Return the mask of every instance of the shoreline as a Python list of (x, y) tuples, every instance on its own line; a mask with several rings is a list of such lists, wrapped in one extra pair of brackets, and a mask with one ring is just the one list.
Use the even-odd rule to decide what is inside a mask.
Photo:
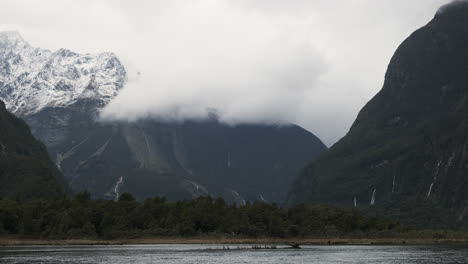
[(453, 245), (468, 245), (468, 239), (409, 239), (405, 238), (373, 239), (307, 239), (303, 238), (293, 239), (286, 239), (264, 238), (260, 239), (238, 238), (149, 238), (127, 239), (103, 240), (95, 239), (73, 239), (59, 240), (11, 238), (0, 238), (0, 246), (78, 246), (135, 245), (189, 244), (226, 245), (271, 245), (286, 246), (295, 244), (304, 245), (386, 245)]

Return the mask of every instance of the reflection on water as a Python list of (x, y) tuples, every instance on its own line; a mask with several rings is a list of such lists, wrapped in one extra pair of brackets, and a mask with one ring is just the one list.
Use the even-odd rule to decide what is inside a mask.
[[(420, 264), (443, 263), (468, 263), (468, 247), (462, 246), (306, 246), (299, 250), (288, 249), (279, 247), (274, 250), (252, 250), (249, 245), (168, 245), (134, 245), (130, 246), (34, 246), (4, 247), (0, 248), (0, 263), (37, 263), (46, 264), (59, 263), (74, 264), (93, 263), (116, 264), (139, 263), (143, 264), (150, 263), (178, 264), (191, 263), (203, 264), (220, 263), (267, 263), (271, 264), (306, 263), (318, 263), (322, 264), (331, 263), (398, 263)], [(228, 246), (231, 250), (222, 250)]]

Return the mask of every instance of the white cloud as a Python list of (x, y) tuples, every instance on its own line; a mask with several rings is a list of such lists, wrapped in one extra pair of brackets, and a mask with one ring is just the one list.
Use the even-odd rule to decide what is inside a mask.
[(413, 31), (428, 22), (445, 0), (334, 0), (292, 0), (170, 0), (162, 1), (70, 0), (56, 1), (12, 0), (0, 2), (0, 30), (19, 30), (32, 45), (52, 49), (65, 47), (78, 52), (92, 52), (113, 51), (122, 59), (130, 75), (129, 83), (104, 111), (106, 118), (133, 119), (148, 116), (179, 119), (190, 118), (203, 118), (210, 107), (218, 109), (221, 119), (229, 123), (243, 122), (296, 123), (310, 130), (330, 144), (345, 134), (361, 107), (381, 88), (386, 67), (397, 46)]

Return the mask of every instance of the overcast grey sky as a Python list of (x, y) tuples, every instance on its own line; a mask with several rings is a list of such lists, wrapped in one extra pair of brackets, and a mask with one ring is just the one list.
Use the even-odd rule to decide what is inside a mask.
[(346, 133), (361, 108), (381, 89), (387, 65), (398, 45), (415, 30), (429, 22), (440, 6), (450, 0), (199, 0), (134, 1), (130, 0), (88, 0), (36, 1), (13, 0), (0, 2), (0, 30), (18, 30), (31, 45), (50, 49), (67, 48), (77, 52), (93, 52), (114, 51), (124, 64), (129, 74), (128, 84), (104, 111), (104, 117), (131, 120), (150, 115), (168, 119), (203, 118), (209, 108), (217, 109), (222, 120), (231, 124), (242, 122), (296, 123), (316, 134), (329, 146)]

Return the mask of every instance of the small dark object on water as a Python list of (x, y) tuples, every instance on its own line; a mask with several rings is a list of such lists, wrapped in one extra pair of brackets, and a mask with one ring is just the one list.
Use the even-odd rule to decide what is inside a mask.
[(295, 244), (289, 244), (289, 247), (290, 245), (292, 249), (301, 249), (300, 245), (297, 243), (293, 243)]

